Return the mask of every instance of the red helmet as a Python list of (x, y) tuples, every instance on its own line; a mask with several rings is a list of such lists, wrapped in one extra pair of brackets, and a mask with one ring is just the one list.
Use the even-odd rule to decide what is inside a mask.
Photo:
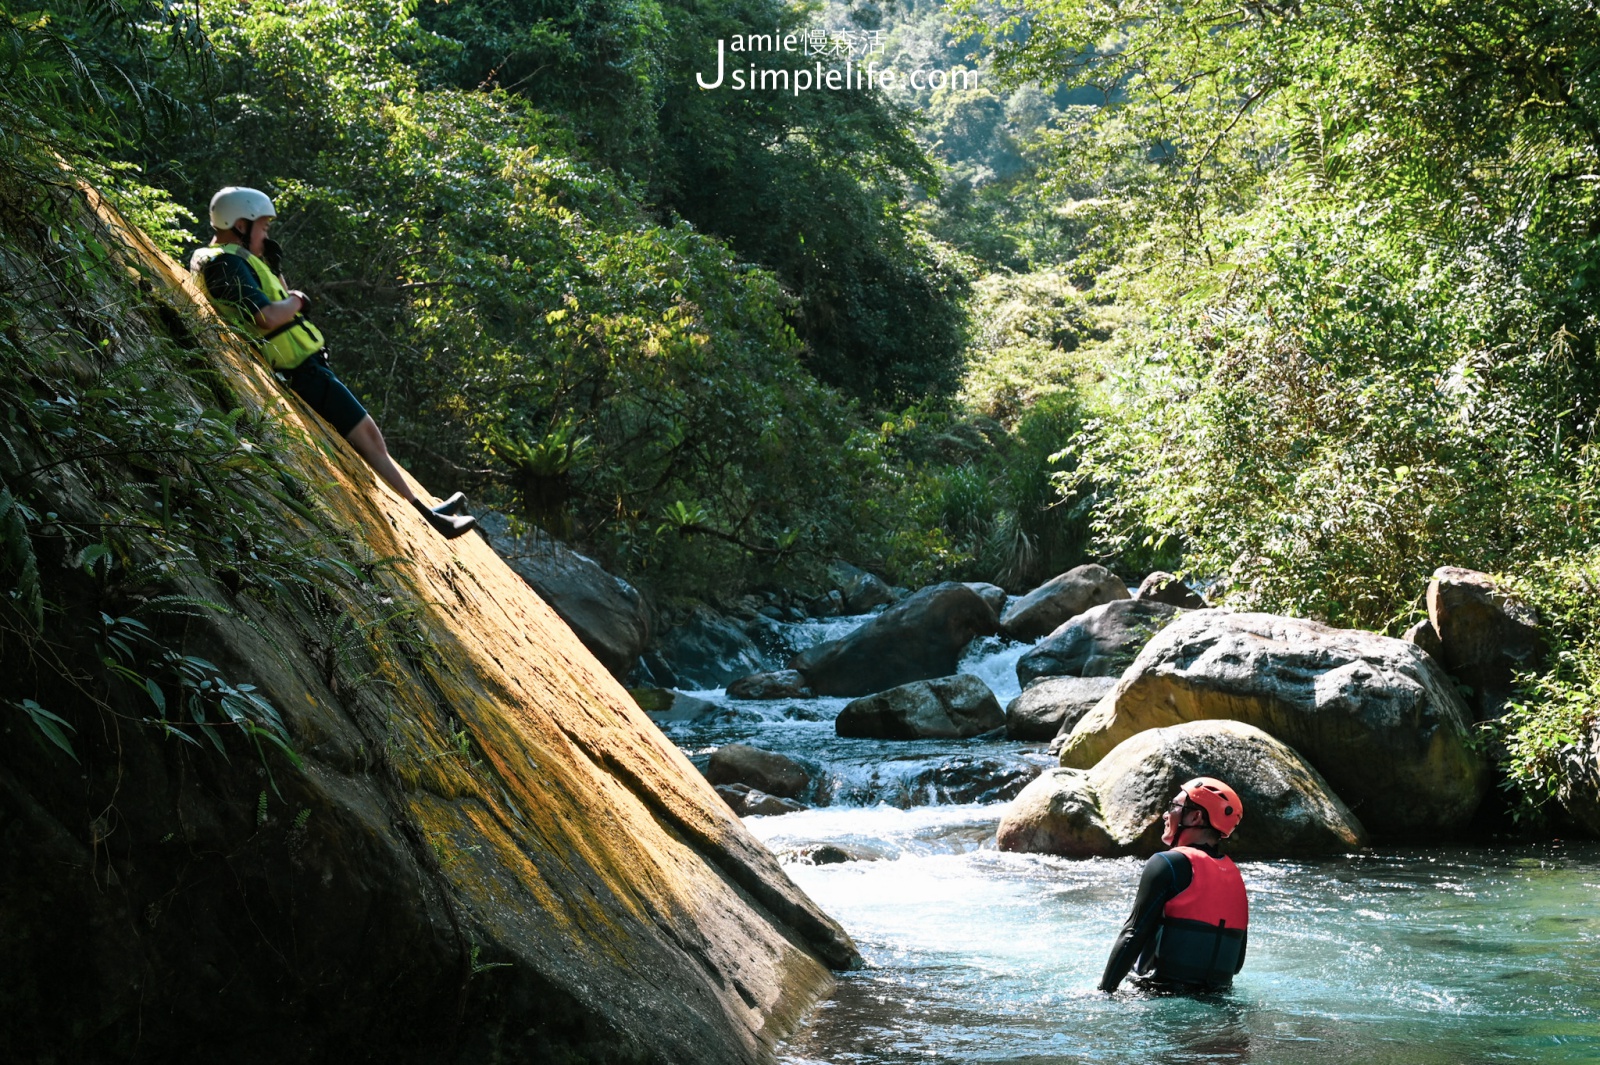
[(1226, 784), (1216, 778), (1201, 776), (1180, 785), (1189, 802), (1203, 810), (1210, 826), (1223, 837), (1229, 837), (1242, 819), (1242, 804), (1236, 792)]

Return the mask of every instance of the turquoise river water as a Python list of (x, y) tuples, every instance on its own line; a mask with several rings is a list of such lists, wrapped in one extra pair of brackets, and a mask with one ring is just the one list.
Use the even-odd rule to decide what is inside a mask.
[[(1230, 993), (1201, 997), (1159, 997), (1127, 989), (1111, 997), (1094, 990), (1112, 940), (1129, 907), (1141, 863), (1134, 859), (1077, 861), (997, 852), (993, 836), (1006, 802), (940, 802), (974, 765), (1003, 778), (1005, 768), (1048, 764), (1039, 744), (973, 741), (893, 743), (836, 740), (831, 723), (844, 699), (768, 704), (732, 702), (715, 691), (696, 693), (727, 708), (709, 720), (668, 728), (675, 741), (699, 759), (724, 742), (747, 742), (812, 760), (830, 779), (831, 804), (784, 816), (747, 818), (745, 824), (777, 853), (794, 880), (854, 936), (868, 967), (848, 975), (779, 1052), (785, 1065), (907, 1065), (932, 1062), (1006, 1063), (1010, 1065), (1190, 1063), (1404, 1063), (1410, 1065), (1517, 1062), (1600, 1062), (1600, 844), (1387, 849), (1327, 859), (1241, 863), (1253, 910), (1248, 961)], [(1024, 648), (991, 641), (972, 650), (961, 668), (985, 677), (1004, 703), (1018, 692), (1013, 666)], [(838, 636), (859, 618), (791, 627), (792, 647)], [(816, 844), (831, 843), (860, 859), (836, 864), (809, 864)]]

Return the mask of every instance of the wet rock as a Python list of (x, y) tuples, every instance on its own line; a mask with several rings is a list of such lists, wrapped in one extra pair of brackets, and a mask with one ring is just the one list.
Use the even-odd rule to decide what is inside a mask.
[(811, 773), (805, 765), (788, 756), (746, 744), (729, 744), (718, 749), (711, 754), (705, 773), (708, 780), (714, 785), (741, 784), (783, 798), (798, 799), (808, 791), (812, 783)]
[(543, 598), (598, 660), (616, 677), (625, 677), (649, 644), (652, 636), (650, 612), (641, 594), (627, 582), (605, 571), (599, 564), (537, 529), (513, 536), (505, 516), (492, 512), (479, 515), (479, 525), (496, 553)]
[(997, 585), (981, 582), (963, 582), (981, 597), (995, 612), (997, 616), (1005, 609), (1007, 594), (1004, 589)]
[(657, 724), (691, 722), (719, 712), (720, 708), (714, 703), (675, 691), (655, 688), (639, 688), (628, 691), (639, 705)]
[(1093, 607), (1062, 625), (1018, 660), (1016, 670), (1019, 681), (1025, 688), (1041, 677), (1070, 676), (1119, 676), (1154, 635), (1181, 611), (1177, 608), (1161, 602), (1123, 599)]
[(979, 803), (1006, 801), (1013, 798), (1041, 773), (1042, 767), (1028, 763), (994, 758), (957, 757), (916, 775), (908, 783), (909, 790), (938, 804)]
[(1132, 598), (1138, 601), (1157, 602), (1185, 609), (1201, 609), (1208, 605), (1204, 599), (1173, 574), (1162, 571), (1151, 572), (1142, 582)]
[(1472, 716), (1441, 667), (1413, 644), (1368, 632), (1334, 629), (1308, 620), (1205, 609), (1180, 615), (1152, 639), (1105, 699), (1078, 721), (1061, 750), (1062, 765), (1088, 769), (1137, 732), (1199, 719), (1235, 720), (1258, 726), (1303, 755), (1360, 817), (1374, 837), (1412, 837), (1464, 828), (1477, 808), (1489, 779), (1484, 762), (1468, 739)]
[(1160, 850), (1164, 811), (1182, 782), (1204, 774), (1222, 779), (1238, 792), (1244, 805), (1244, 819), (1225, 845), (1228, 852), (1238, 857), (1277, 857), (1348, 852), (1368, 845), (1366, 829), (1311, 765), (1292, 749), (1253, 726), (1233, 721), (1195, 721), (1165, 728), (1148, 730), (1127, 739), (1090, 770), (1059, 769), (1042, 777), (1019, 796), (1003, 818), (997, 835), (1000, 849), (1072, 856), (1135, 854), (1145, 856)]
[(1045, 678), (1025, 689), (1006, 709), (1007, 738), (1019, 740), (1050, 740), (1070, 730), (1077, 721), (1115, 687), (1116, 681), (1113, 677), (1068, 677)]
[(1004, 851), (1048, 854), (1076, 858), (1124, 854), (1123, 846), (1110, 834), (1099, 808), (1099, 800), (1084, 770), (1059, 767), (1046, 770), (1020, 793), (1003, 816), (997, 834), (997, 846)]
[(788, 849), (780, 852), (780, 856), (802, 864), (819, 865), (841, 864), (858, 861), (880, 861), (884, 856), (878, 852), (866, 847), (848, 844), (820, 843)]
[(683, 686), (704, 689), (718, 688), (733, 680), (770, 669), (771, 665), (741, 626), (711, 610), (702, 608), (697, 610), (686, 620), (663, 634), (658, 652)]
[(769, 794), (742, 784), (716, 785), (716, 792), (738, 816), (772, 816), (802, 811), (809, 808), (804, 804)]
[(963, 674), (926, 681), (917, 681), (847, 703), (835, 721), (836, 734), (842, 737), (897, 739), (943, 738), (968, 738), (1003, 727), (1004, 715), (993, 693), (980, 678)]
[(843, 596), (838, 590), (834, 589), (810, 603), (810, 612), (813, 617), (825, 618), (838, 616), (844, 613), (844, 603)]
[(973, 591), (960, 583), (948, 582), (923, 589), (890, 607), (844, 637), (812, 647), (791, 659), (790, 666), (803, 674), (812, 690), (820, 695), (857, 696), (885, 690), (912, 681), (947, 676), (955, 672), (962, 653), (973, 637), (996, 632), (995, 612)]
[(795, 670), (783, 670), (771, 672), (752, 674), (729, 683), (726, 688), (726, 694), (729, 698), (747, 700), (807, 699), (813, 697), (810, 688), (806, 686), (804, 676)]
[(847, 563), (837, 562), (830, 567), (830, 575), (842, 597), (844, 612), (850, 614), (860, 614), (895, 601), (895, 597), (889, 585), (879, 577)]
[(1538, 618), (1529, 607), (1503, 592), (1488, 574), (1456, 567), (1442, 567), (1435, 571), (1427, 591), (1428, 618), (1439, 642), (1438, 660), (1452, 676), (1472, 689), (1466, 696), (1477, 721), (1500, 717), (1513, 694), (1512, 671), (1532, 669), (1539, 654)]
[(1057, 576), (1011, 604), (1000, 618), (1001, 628), (1016, 640), (1033, 641), (1048, 634), (1070, 619), (1095, 606), (1112, 601), (1130, 599), (1129, 593), (1122, 580), (1103, 566), (1089, 564), (1075, 568)]

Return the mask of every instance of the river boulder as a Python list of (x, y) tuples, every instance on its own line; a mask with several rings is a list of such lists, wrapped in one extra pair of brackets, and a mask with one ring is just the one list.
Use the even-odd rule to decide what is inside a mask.
[(833, 563), (828, 573), (836, 588), (840, 593), (843, 612), (850, 614), (860, 614), (895, 601), (897, 597), (887, 582), (867, 571), (841, 561)]
[(993, 693), (981, 679), (967, 673), (906, 684), (853, 701), (844, 707), (835, 722), (836, 734), (841, 737), (894, 739), (965, 738), (999, 729), (1005, 725), (1004, 714)]
[(735, 783), (715, 786), (716, 792), (728, 805), (733, 812), (740, 816), (773, 816), (802, 811), (809, 808), (802, 803), (770, 794), (744, 784)]
[(1367, 846), (1367, 830), (1310, 764), (1292, 749), (1253, 726), (1233, 721), (1195, 721), (1139, 733), (1122, 743), (1090, 770), (1054, 769), (1023, 790), (1002, 819), (998, 835), (999, 848), (1071, 856), (1136, 854), (1144, 857), (1160, 849), (1164, 810), (1183, 782), (1203, 774), (1223, 779), (1239, 793), (1245, 812), (1241, 824), (1225, 845), (1228, 852), (1239, 857), (1275, 857), (1346, 852)]
[(495, 552), (542, 597), (614, 677), (625, 677), (651, 642), (652, 631), (650, 611), (641, 594), (626, 581), (607, 572), (599, 564), (535, 528), (515, 534), (505, 516), (491, 512), (479, 515), (479, 525)]
[(1126, 585), (1111, 571), (1097, 564), (1087, 564), (1062, 573), (1009, 605), (1000, 619), (1001, 628), (1014, 639), (1031, 642), (1048, 634), (1070, 619), (1097, 605), (1130, 598)]
[(1503, 591), (1490, 575), (1457, 567), (1441, 567), (1434, 572), (1426, 593), (1429, 621), (1438, 639), (1437, 657), (1448, 672), (1472, 690), (1465, 696), (1478, 721), (1500, 717), (1513, 693), (1513, 671), (1532, 669), (1540, 651), (1538, 616), (1526, 605)]
[(701, 690), (719, 688), (734, 680), (773, 668), (753, 640), (738, 623), (710, 609), (698, 608), (662, 636), (658, 652), (682, 686)]
[(753, 674), (728, 683), (725, 692), (728, 698), (744, 700), (760, 701), (784, 699), (808, 699), (814, 697), (811, 689), (807, 687), (803, 675), (794, 669)]
[(858, 696), (886, 690), (909, 682), (953, 675), (963, 652), (974, 636), (993, 634), (998, 627), (993, 611), (976, 592), (960, 583), (947, 582), (922, 589), (903, 599), (842, 638), (814, 646), (794, 657), (789, 665), (803, 674), (812, 690), (819, 695)]
[(788, 756), (746, 744), (728, 744), (711, 753), (705, 772), (706, 778), (714, 785), (742, 784), (781, 798), (800, 799), (812, 786), (812, 775), (804, 764)]
[(1041, 677), (1113, 677), (1121, 674), (1156, 632), (1180, 613), (1179, 608), (1158, 601), (1122, 599), (1090, 608), (1063, 624), (1017, 661), (1016, 670), (1019, 681), (1025, 688)]
[(1174, 574), (1162, 571), (1155, 571), (1146, 576), (1133, 596), (1134, 600), (1158, 602), (1185, 609), (1201, 609), (1208, 605), (1204, 599)]
[(1485, 763), (1469, 739), (1472, 716), (1441, 667), (1412, 643), (1368, 632), (1336, 629), (1310, 621), (1271, 615), (1203, 610), (1181, 615), (1153, 638), (1108, 695), (1078, 722), (1060, 751), (1063, 766), (1088, 769), (1135, 733), (1194, 720), (1235, 720), (1258, 726), (1303, 755), (1359, 815), (1374, 836), (1409, 837), (1465, 828), (1489, 783)]
[(995, 612), (997, 617), (1005, 609), (1007, 594), (1004, 589), (997, 585), (984, 582), (963, 582), (971, 589), (979, 595)]
[(1064, 676), (1045, 678), (1031, 685), (1009, 704), (1006, 710), (1007, 737), (1016, 740), (1050, 740), (1065, 731), (1069, 731), (1076, 722), (1116, 686), (1116, 678), (1100, 676), (1088, 677)]

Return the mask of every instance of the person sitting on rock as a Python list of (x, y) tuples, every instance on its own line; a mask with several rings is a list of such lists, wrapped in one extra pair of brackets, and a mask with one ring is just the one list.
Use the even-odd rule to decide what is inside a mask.
[(1132, 968), (1137, 980), (1157, 990), (1207, 991), (1227, 988), (1243, 965), (1247, 943), (1248, 905), (1242, 877), (1231, 859), (1218, 853), (1217, 845), (1234, 831), (1242, 817), (1242, 803), (1230, 786), (1212, 777), (1197, 777), (1183, 784), (1167, 810), (1162, 842), (1171, 849), (1154, 854), (1144, 866), (1133, 909), (1117, 938), (1098, 987), (1102, 992), (1114, 992)]
[(278, 376), (357, 450), (370, 466), (423, 516), (433, 528), (449, 539), (473, 529), (477, 520), (464, 512), (464, 496), (459, 492), (431, 508), (418, 498), (392, 459), (377, 424), (350, 391), (330, 370), (323, 335), (305, 316), (312, 302), (303, 292), (287, 289), (280, 275), (281, 249), (267, 234), (277, 214), (269, 197), (255, 189), (229, 186), (218, 191), (210, 202), (210, 217), (215, 234), (212, 243), (195, 251), (190, 266), (196, 283), (224, 317), (254, 341)]

